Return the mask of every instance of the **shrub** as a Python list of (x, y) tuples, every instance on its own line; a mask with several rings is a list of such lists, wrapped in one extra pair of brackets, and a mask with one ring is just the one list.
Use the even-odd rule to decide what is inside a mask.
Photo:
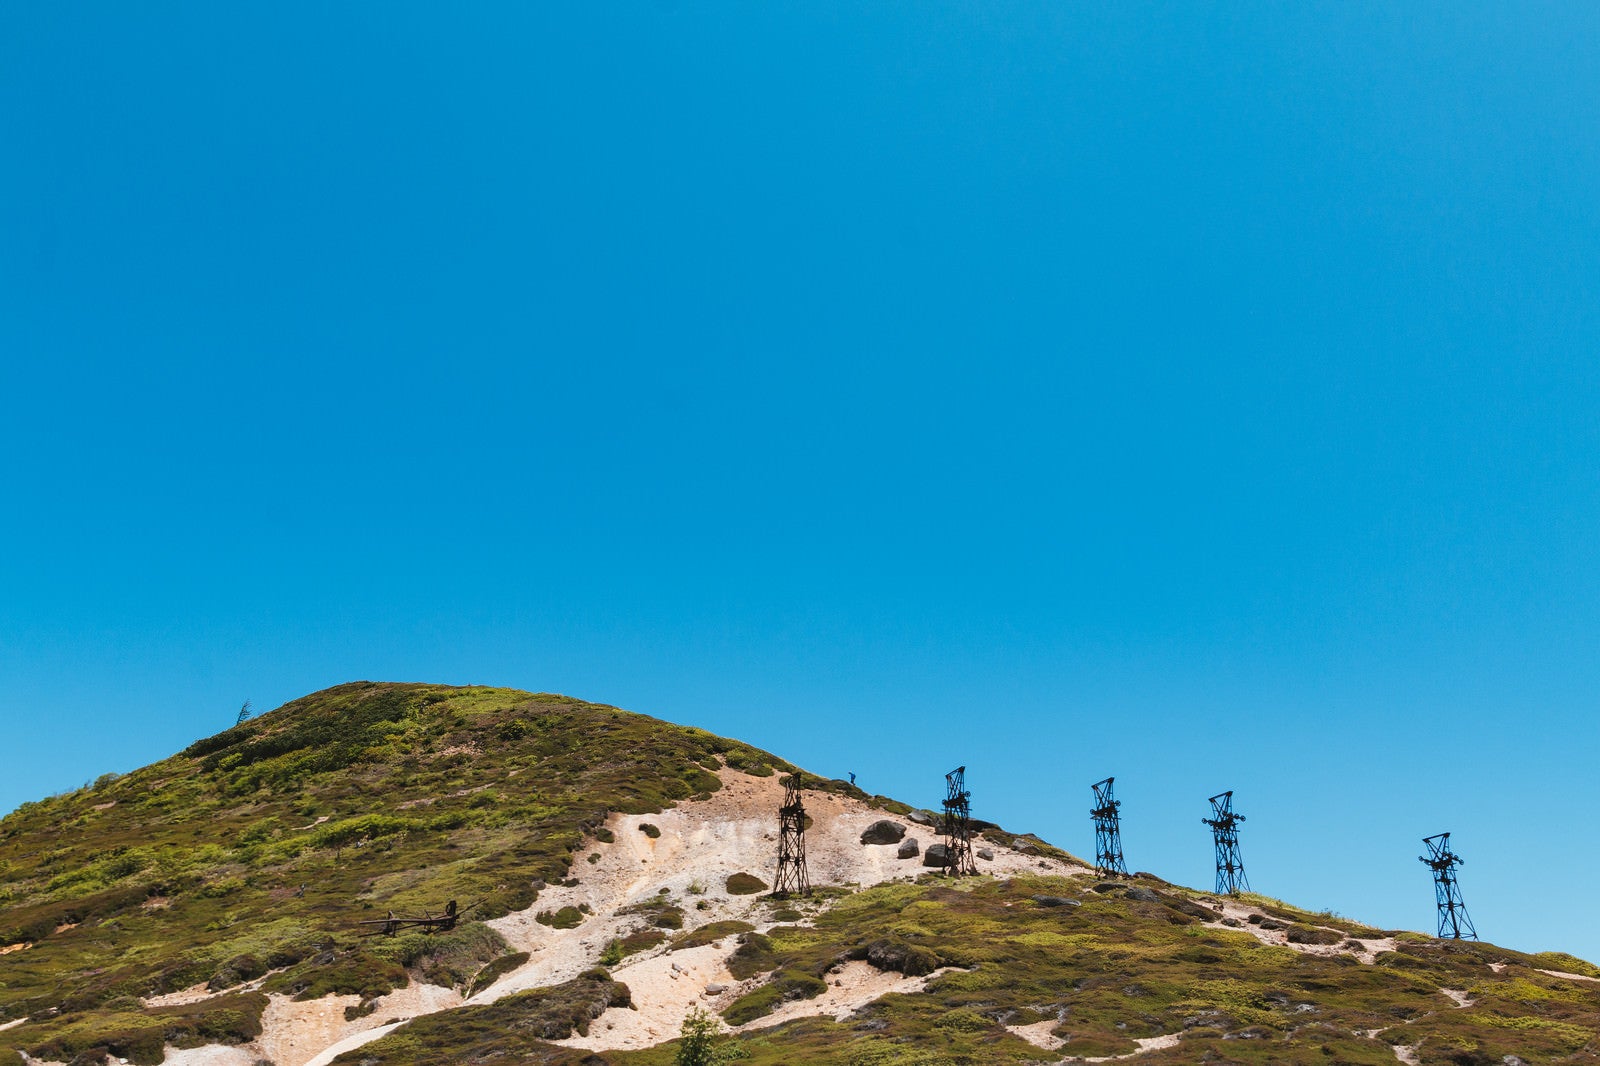
[(541, 911), (536, 916), (536, 920), (540, 923), (558, 929), (572, 929), (583, 923), (584, 915), (576, 906), (566, 906), (554, 912), (548, 911)]
[(985, 1032), (996, 1027), (996, 1023), (973, 1010), (962, 1008), (946, 1012), (935, 1024), (937, 1028), (969, 1033)]
[(737, 980), (744, 980), (774, 969), (777, 964), (777, 957), (768, 938), (758, 933), (750, 932), (741, 935), (739, 946), (726, 962), (730, 972)]
[(501, 977), (523, 965), (530, 957), (528, 952), (517, 952), (502, 956), (491, 962), (476, 974), (467, 993), (469, 997), (489, 987)]
[(714, 1017), (696, 1005), (689, 1013), (682, 1024), (679, 1044), (674, 1060), (674, 1066), (715, 1066), (747, 1057), (745, 1052), (735, 1044), (728, 1044)]
[(726, 887), (728, 893), (736, 895), (750, 895), (765, 891), (768, 887), (766, 883), (760, 879), (747, 873), (740, 872), (731, 875), (727, 878)]
[(825, 991), (827, 986), (821, 979), (807, 973), (787, 969), (777, 971), (764, 985), (737, 999), (721, 1013), (730, 1024), (741, 1025), (770, 1013), (784, 1001), (813, 998)]
[(520, 720), (513, 719), (499, 724), (494, 731), (497, 739), (503, 742), (515, 742), (528, 736), (532, 731), (528, 724)]
[(1314, 945), (1328, 945), (1338, 943), (1345, 938), (1343, 934), (1332, 930), (1302, 925), (1291, 925), (1286, 932), (1287, 939), (1291, 943)]
[(625, 953), (630, 955), (653, 947), (663, 942), (666, 938), (666, 934), (655, 928), (649, 928), (636, 931), (622, 938), (621, 943)]
[(732, 935), (750, 933), (754, 932), (754, 926), (746, 922), (735, 920), (729, 920), (709, 923), (680, 936), (673, 941), (671, 948), (674, 951), (708, 945)]

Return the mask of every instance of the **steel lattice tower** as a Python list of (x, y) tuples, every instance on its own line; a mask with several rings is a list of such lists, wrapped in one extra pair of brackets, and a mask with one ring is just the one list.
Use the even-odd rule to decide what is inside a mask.
[(1215, 817), (1201, 821), (1212, 828), (1216, 855), (1216, 892), (1220, 894), (1236, 895), (1242, 891), (1249, 891), (1249, 885), (1245, 874), (1239, 847), (1237, 824), (1246, 820), (1245, 816), (1233, 812), (1231, 804), (1232, 790), (1208, 798)]
[(947, 875), (956, 876), (972, 875), (976, 873), (970, 842), (970, 793), (964, 787), (965, 766), (961, 766), (945, 775), (948, 794), (943, 802), (944, 812), (941, 830), (944, 838), (945, 854), (944, 870)]
[(780, 828), (778, 862), (774, 883), (774, 895), (785, 896), (791, 894), (808, 895), (810, 890), (805, 848), (805, 829), (806, 815), (801, 797), (801, 774), (797, 771), (787, 779), (785, 796), (780, 811)]
[(1449, 847), (1450, 832), (1446, 832), (1423, 839), (1430, 855), (1418, 859), (1432, 869), (1436, 892), (1438, 938), (1479, 939), (1465, 908), (1453, 868), (1464, 863), (1464, 859), (1454, 854)]
[(1114, 778), (1110, 777), (1092, 785), (1096, 806), (1090, 811), (1096, 832), (1096, 873), (1101, 876), (1121, 875), (1126, 877), (1128, 873), (1125, 863), (1121, 844), (1119, 812), (1120, 802), (1113, 798)]

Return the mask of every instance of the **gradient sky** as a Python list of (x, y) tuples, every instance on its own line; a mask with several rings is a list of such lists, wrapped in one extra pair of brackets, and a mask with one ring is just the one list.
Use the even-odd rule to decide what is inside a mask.
[(1116, 774), (1130, 864), (1188, 885), (1212, 882), (1206, 796), (1235, 788), (1247, 871), (1257, 890), (1383, 925), (1430, 929), (1434, 915), (1420, 837), (1453, 830), (1467, 905), (1486, 939), (1600, 957), (1596, 698), (1600, 696), (1600, 14), (1593, 5), (690, 4), (62, 4), (36, 0), (0, 5), (0, 809), (152, 761), (257, 709), (354, 678), (495, 684), (567, 693), (717, 730), (910, 802), (937, 803), (944, 771), (965, 762), (976, 814), (1092, 855), (1088, 783)]

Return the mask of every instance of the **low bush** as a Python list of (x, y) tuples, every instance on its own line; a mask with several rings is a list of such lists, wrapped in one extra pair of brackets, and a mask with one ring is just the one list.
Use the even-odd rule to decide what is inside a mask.
[(753, 932), (755, 927), (749, 923), (736, 920), (726, 920), (706, 924), (673, 940), (670, 950), (675, 951), (712, 944), (728, 936)]
[(765, 984), (737, 999), (721, 1013), (730, 1025), (741, 1025), (771, 1013), (780, 1004), (789, 1000), (814, 998), (826, 990), (826, 983), (813, 975), (795, 970), (784, 969), (774, 973)]
[(558, 929), (573, 929), (582, 923), (585, 916), (577, 907), (567, 906), (555, 911), (541, 911), (536, 916), (536, 920), (541, 924)]

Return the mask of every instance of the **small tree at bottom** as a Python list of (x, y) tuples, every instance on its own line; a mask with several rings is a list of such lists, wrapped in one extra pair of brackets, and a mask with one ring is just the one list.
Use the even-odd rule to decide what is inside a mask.
[(744, 1049), (735, 1044), (728, 1043), (716, 1018), (696, 1005), (687, 1015), (680, 1030), (680, 1042), (675, 1060), (675, 1066), (717, 1066), (747, 1057)]

